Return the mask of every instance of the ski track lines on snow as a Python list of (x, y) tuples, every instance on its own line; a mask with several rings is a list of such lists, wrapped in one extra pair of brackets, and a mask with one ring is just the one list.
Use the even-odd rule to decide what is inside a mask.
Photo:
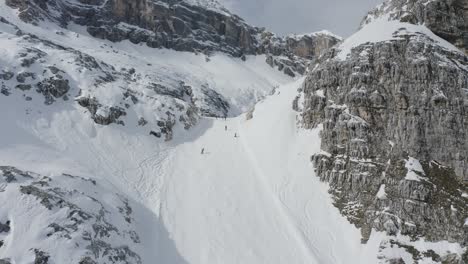
[[(286, 221), (307, 255), (317, 263), (329, 263), (331, 259), (333, 263), (337, 263), (333, 256), (323, 257), (326, 252), (321, 252), (307, 236), (318, 236), (316, 230), (318, 226), (308, 231), (308, 225), (300, 222), (301, 217), (306, 222), (314, 223), (308, 213), (310, 201), (295, 197), (298, 193), (296, 186), (301, 183), (297, 171), (302, 169), (306, 177), (314, 178), (308, 157), (313, 154), (314, 149), (308, 149), (308, 145), (318, 144), (319, 140), (317, 136), (308, 135), (306, 144), (298, 149), (294, 139), (298, 138), (298, 131), (296, 127), (296, 114), (292, 111), (290, 104), (296, 94), (296, 90), (300, 85), (299, 81), (279, 91), (267, 103), (258, 105), (253, 122), (263, 122), (263, 128), (249, 127), (250, 122), (246, 122), (245, 126), (252, 131), (241, 132), (246, 135), (250, 135), (250, 141), (243, 138), (244, 145), (255, 165), (264, 185), (270, 192), (273, 200), (277, 202), (277, 206), (280, 213), (285, 216)], [(259, 150), (267, 151), (270, 147), (275, 154), (269, 156), (262, 154)], [(269, 135), (270, 140), (265, 141), (263, 145), (260, 138), (262, 134)], [(257, 161), (258, 156), (264, 159), (262, 165)], [(268, 117), (262, 113), (274, 111)], [(255, 146), (257, 153), (253, 153), (251, 146)], [(326, 202), (326, 197), (320, 197), (321, 201)], [(294, 207), (298, 207), (298, 211), (293, 214)], [(275, 142), (288, 142), (282, 145)], [(313, 192), (312, 185), (308, 191)], [(296, 171), (290, 169), (296, 167)], [(271, 167), (276, 168), (269, 171)], [(281, 128), (277, 124), (282, 124)]]
[[(186, 144), (176, 151), (176, 163), (172, 165), (173, 172), (170, 177), (166, 200), (165, 211), (162, 213), (173, 234), (178, 247), (187, 259), (191, 259), (195, 263), (282, 263), (294, 259), (296, 263), (310, 263), (310, 258), (304, 257), (297, 249), (297, 239), (291, 236), (291, 230), (285, 227), (284, 219), (278, 219), (278, 208), (270, 206), (272, 196), (266, 192), (256, 177), (255, 172), (239, 138), (234, 138), (234, 133), (238, 132), (235, 119), (224, 122), (217, 122), (196, 142)], [(201, 155), (200, 150), (204, 147), (207, 154)], [(223, 130), (226, 123), (231, 131)], [(196, 240), (199, 248), (192, 247)], [(188, 163), (192, 163), (190, 168), (186, 168)]]
[[(317, 259), (315, 255), (308, 246), (308, 244), (305, 240), (304, 235), (297, 227), (292, 218), (285, 207), (285, 205), (281, 198), (278, 198), (277, 194), (272, 191), (270, 185), (266, 179), (263, 172), (259, 166), (255, 157), (255, 156), (242, 136), (241, 135), (240, 140), (253, 168), (254, 168), (256, 176), (258, 177), (262, 186), (264, 190), (271, 198), (271, 200), (274, 204), (279, 215), (283, 220), (301, 248), (306, 256), (310, 259), (308, 263), (320, 263)], [(285, 187), (288, 183), (279, 188), (285, 190)], [(314, 247), (313, 251), (316, 252), (317, 251)]]
[[(161, 214), (182, 255), (192, 263), (313, 263), (328, 264), (349, 263), (349, 259), (359, 260), (361, 246), (359, 231), (347, 222), (331, 204), (326, 185), (315, 178), (309, 156), (319, 150), (318, 130), (309, 133), (296, 128), (296, 115), (290, 107), (300, 81), (284, 87), (278, 93), (257, 104), (253, 120), (245, 121), (243, 116), (226, 120), (211, 119), (212, 125), (197, 140), (185, 142), (173, 149), (173, 163), (168, 168)], [(205, 155), (199, 152), (205, 147)], [(348, 238), (338, 240), (341, 235)], [(240, 137), (234, 139), (234, 132)]]
[[(315, 181), (309, 158), (313, 152), (307, 146), (318, 142), (318, 136), (307, 136), (306, 140), (299, 142), (291, 104), (302, 79), (278, 90), (277, 94), (269, 97), (257, 105), (253, 120), (242, 122), (244, 116), (226, 120), (202, 119), (199, 124), (188, 132), (176, 131), (173, 142), (161, 142), (145, 133), (128, 127), (112, 125), (107, 127), (95, 125), (80, 109), (58, 105), (53, 108), (43, 107), (41, 101), (34, 101), (43, 112), (24, 116), (24, 104), (19, 97), (16, 103), (12, 98), (0, 97), (0, 116), (8, 125), (0, 142), (0, 158), (9, 165), (16, 165), (26, 170), (76, 174), (102, 180), (113, 186), (123, 194), (139, 202), (162, 220), (181, 254), (191, 263), (234, 263), (347, 263), (338, 261), (332, 253), (355, 249), (343, 242), (336, 246), (334, 235), (342, 230), (333, 232), (335, 227), (343, 227), (326, 193), (326, 189)], [(254, 83), (265, 92), (275, 83), (284, 82), (283, 78), (276, 78), (274, 82), (267, 81), (276, 70), (260, 69), (257, 77), (246, 76), (243, 82)], [(144, 258), (145, 264), (157, 253), (152, 230), (148, 230), (147, 239), (152, 242), (144, 247), (149, 258)], [(238, 68), (240, 75), (264, 59), (252, 58), (252, 64), (232, 63), (232, 68)], [(214, 65), (203, 63), (200, 68), (229, 64), (229, 59), (222, 56), (211, 61)], [(218, 76), (219, 72), (212, 69), (204, 77)], [(193, 55), (176, 56), (174, 64)], [(157, 223), (157, 219), (142, 219), (146, 224)], [(242, 105), (253, 101), (239, 96)], [(199, 155), (202, 147), (206, 148), (206, 155)], [(236, 87), (231, 87), (227, 94), (237, 91)], [(241, 138), (234, 138), (234, 133), (238, 133)], [(174, 54), (168, 51), (166, 58)], [(223, 129), (228, 124), (229, 132)], [(264, 142), (276, 143), (270, 146)], [(353, 237), (359, 242), (359, 235)], [(201, 58), (191, 58), (196, 62)], [(345, 228), (354, 228), (348, 224)]]

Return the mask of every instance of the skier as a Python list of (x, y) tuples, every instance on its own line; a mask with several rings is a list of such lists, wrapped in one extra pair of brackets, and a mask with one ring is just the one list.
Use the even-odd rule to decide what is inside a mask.
[(201, 155), (205, 154), (204, 153), (204, 150), (206, 149), (202, 148), (201, 151)]
[(237, 138), (237, 133), (235, 133), (234, 137)]
[(227, 124), (225, 127), (225, 131), (227, 131)]

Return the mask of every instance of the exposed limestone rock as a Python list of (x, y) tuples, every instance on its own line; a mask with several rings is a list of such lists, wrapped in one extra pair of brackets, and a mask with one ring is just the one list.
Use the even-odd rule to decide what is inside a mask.
[[(305, 108), (309, 110), (304, 113), (304, 123), (314, 126), (321, 120), (334, 120), (339, 117), (344, 124), (353, 129), (351, 135), (339, 134), (335, 140), (338, 147), (343, 140), (360, 139), (353, 144), (361, 149), (356, 155), (360, 158), (380, 155), (383, 149), (368, 149), (362, 145), (372, 145), (385, 139), (397, 143), (393, 149), (400, 158), (405, 151), (411, 156), (423, 160), (436, 160), (447, 166), (453, 167), (460, 178), (468, 180), (468, 145), (466, 133), (467, 119), (466, 115), (467, 95), (465, 89), (468, 84), (467, 68), (468, 59), (460, 55), (448, 53), (437, 46), (432, 46), (412, 38), (408, 40), (380, 43), (370, 46), (361, 46), (353, 51), (351, 58), (343, 62), (335, 61), (322, 63), (320, 67), (309, 75), (305, 88), (307, 100)], [(375, 138), (376, 142), (370, 142), (368, 131), (372, 128), (382, 134), (382, 138)], [(348, 150), (327, 149), (328, 152), (342, 154)], [(326, 97), (315, 95), (318, 90), (325, 90)], [(387, 151), (391, 148), (390, 144), (385, 143)], [(441, 56), (447, 57), (448, 61), (441, 60)], [(460, 64), (449, 62), (457, 60)]]
[(26, 91), (31, 90), (32, 86), (29, 84), (19, 84), (15, 86), (15, 89), (18, 89), (22, 91)]
[(141, 126), (146, 126), (144, 125), (148, 124), (148, 120), (147, 122), (143, 117), (141, 117), (138, 122), (138, 125)]
[(48, 264), (49, 262), (49, 255), (46, 253), (38, 249), (34, 249), (35, 257), (34, 264)]
[(88, 109), (94, 122), (101, 125), (108, 125), (114, 123), (123, 125), (123, 121), (119, 120), (119, 118), (126, 115), (125, 110), (119, 107), (104, 107), (98, 102), (96, 98), (81, 97), (77, 99), (79, 105)]
[[(201, 112), (204, 116), (215, 117), (226, 117), (228, 113), (229, 109), (229, 104), (223, 96), (215, 91), (207, 88), (208, 87), (204, 87), (204, 89), (202, 89), (202, 93), (205, 95), (203, 101), (204, 101), (200, 108)], [(194, 103), (197, 104), (197, 102)]]
[[(308, 128), (322, 126), (322, 153), (312, 157), (318, 176), (330, 184), (335, 204), (350, 222), (361, 228), (363, 242), (366, 242), (373, 230), (385, 231), (389, 236), (404, 235), (416, 240), (423, 238), (427, 241), (449, 241), (468, 247), (468, 228), (465, 224), (468, 214), (468, 198), (461, 194), (468, 192), (468, 107), (468, 57), (461, 52), (447, 50), (428, 37), (418, 32), (409, 32), (402, 28), (394, 33), (394, 40), (362, 44), (351, 49), (351, 53), (344, 61), (339, 58), (337, 49), (330, 49), (311, 70), (303, 86), (304, 105), (300, 106), (297, 98), (294, 109), (302, 110), (302, 124)], [(401, 248), (412, 255), (415, 263), (428, 256), (443, 263), (461, 263), (462, 256), (450, 252), (443, 256), (435, 256), (429, 252), (419, 252), (413, 245), (396, 240), (380, 246), (384, 249), (390, 247)], [(386, 259), (391, 263), (406, 263), (401, 259)], [(383, 6), (405, 2), (409, 1), (388, 1)], [(400, 8), (390, 9), (401, 18)], [(418, 1), (414, 6), (419, 6), (426, 1)], [(368, 16), (366, 23), (372, 23)]]
[(14, 77), (14, 73), (12, 72), (3, 70), (1, 74), (0, 72), (0, 79), (7, 80), (9, 80), (13, 78)]
[(30, 72), (23, 72), (19, 74), (16, 77), (16, 78), (19, 83), (23, 83), (25, 82), (27, 78), (32, 78), (30, 79), (35, 80), (36, 78), (34, 73)]
[(288, 75), (293, 77), (297, 74), (302, 75), (304, 74), (309, 62), (320, 56), (327, 50), (341, 41), (341, 38), (327, 32), (319, 32), (306, 35), (294, 35), (283, 37), (279, 37), (269, 32), (265, 31), (260, 34), (261, 41), (259, 49), (259, 53), (264, 53), (268, 55), (266, 62), (272, 67), (277, 67), (279, 71), (283, 71)]
[(251, 54), (255, 53), (255, 38), (256, 28), (249, 26), (240, 18), (234, 15), (228, 15), (188, 4), (182, 1), (171, 1), (167, 0), (155, 1), (140, 0), (131, 2), (121, 0), (111, 1), (86, 1), (86, 3), (76, 3), (57, 0), (51, 1), (7, 0), (7, 5), (19, 10), (20, 16), (24, 21), (33, 23), (41, 19), (53, 20), (63, 26), (67, 25), (72, 20), (76, 23), (88, 26), (88, 32), (93, 36), (114, 41), (128, 39), (134, 43), (146, 42), (148, 46), (157, 48), (162, 47), (186, 51), (222, 51), (240, 57), (243, 53)]
[(0, 222), (0, 233), (7, 232), (11, 231), (10, 230), (10, 221), (6, 221), (4, 224)]
[(69, 82), (68, 80), (60, 78), (55, 77), (51, 77), (42, 81), (37, 84), (37, 92), (41, 93), (44, 95), (45, 99), (45, 104), (49, 105), (51, 104), (56, 100), (53, 98), (60, 98), (65, 96), (70, 89)]
[(279, 37), (269, 32), (265, 31), (261, 35), (262, 44), (261, 49), (267, 53), (277, 56), (291, 54), (300, 58), (305, 58), (312, 60), (323, 54), (326, 50), (340, 42), (342, 39), (328, 32), (319, 32), (302, 35), (292, 35), (284, 37)]

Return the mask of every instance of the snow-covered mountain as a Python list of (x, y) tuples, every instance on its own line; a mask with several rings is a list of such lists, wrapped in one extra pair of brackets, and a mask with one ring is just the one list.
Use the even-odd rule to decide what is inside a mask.
[[(465, 34), (458, 7), (467, 1), (407, 1), (391, 0), (370, 13), (357, 33), (344, 41), (328, 31), (283, 37), (248, 24), (217, 2), (209, 0), (91, 0), (0, 0), (0, 264), (197, 263), (468, 263), (468, 188), (462, 181), (466, 179), (467, 71), (466, 47), (462, 37), (448, 38), (430, 25), (432, 8), (442, 4), (449, 15), (440, 20), (458, 36)], [(416, 13), (419, 20), (408, 21), (403, 13)]]

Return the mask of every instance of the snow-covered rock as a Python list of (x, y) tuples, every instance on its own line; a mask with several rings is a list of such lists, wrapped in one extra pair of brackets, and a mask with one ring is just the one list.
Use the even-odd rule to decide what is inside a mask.
[(370, 12), (361, 23), (361, 27), (372, 23), (376, 20), (380, 19), (384, 19), (388, 21), (398, 21), (418, 25), (423, 25), (429, 29), (435, 34), (456, 46), (467, 54), (468, 48), (468, 2), (465, 0), (393, 0), (391, 1), (386, 1)]
[[(468, 232), (464, 224), (468, 212), (467, 199), (461, 196), (466, 190), (468, 156), (467, 115), (468, 58), (464, 52), (462, 43), (440, 33), (441, 28), (460, 28), (459, 21), (467, 19), (457, 7), (464, 1), (408, 1), (390, 0), (385, 2), (366, 18), (358, 32), (327, 52), (311, 68), (298, 98), (303, 98), (302, 123), (307, 129), (322, 125), (322, 150), (330, 155), (317, 154), (312, 158), (320, 178), (331, 185), (331, 192), (335, 198), (335, 204), (348, 219), (361, 229), (364, 243), (373, 232), (384, 231), (390, 237), (394, 236), (389, 243), (382, 241), (382, 260), (394, 263), (426, 262), (423, 257), (431, 247), (417, 249), (418, 240), (423, 239), (434, 242), (451, 241), (465, 248), (461, 251), (434, 255), (433, 262), (439, 262), (446, 258), (449, 263), (463, 263), (467, 257), (466, 249)], [(437, 6), (448, 12), (438, 15)], [(411, 237), (409, 241), (402, 242), (402, 237)], [(440, 25), (432, 24), (428, 21), (439, 21)], [(400, 254), (398, 248), (408, 253)]]
[(47, 176), (20, 170), (14, 167), (0, 166), (0, 197), (2, 204), (0, 212), (0, 262), (5, 263), (119, 263), (135, 264), (142, 263), (141, 253), (143, 245), (139, 233), (143, 230), (137, 226), (142, 223), (139, 219), (141, 212), (135, 211), (133, 204), (124, 196), (115, 193), (115, 191), (95, 180), (65, 174)]

